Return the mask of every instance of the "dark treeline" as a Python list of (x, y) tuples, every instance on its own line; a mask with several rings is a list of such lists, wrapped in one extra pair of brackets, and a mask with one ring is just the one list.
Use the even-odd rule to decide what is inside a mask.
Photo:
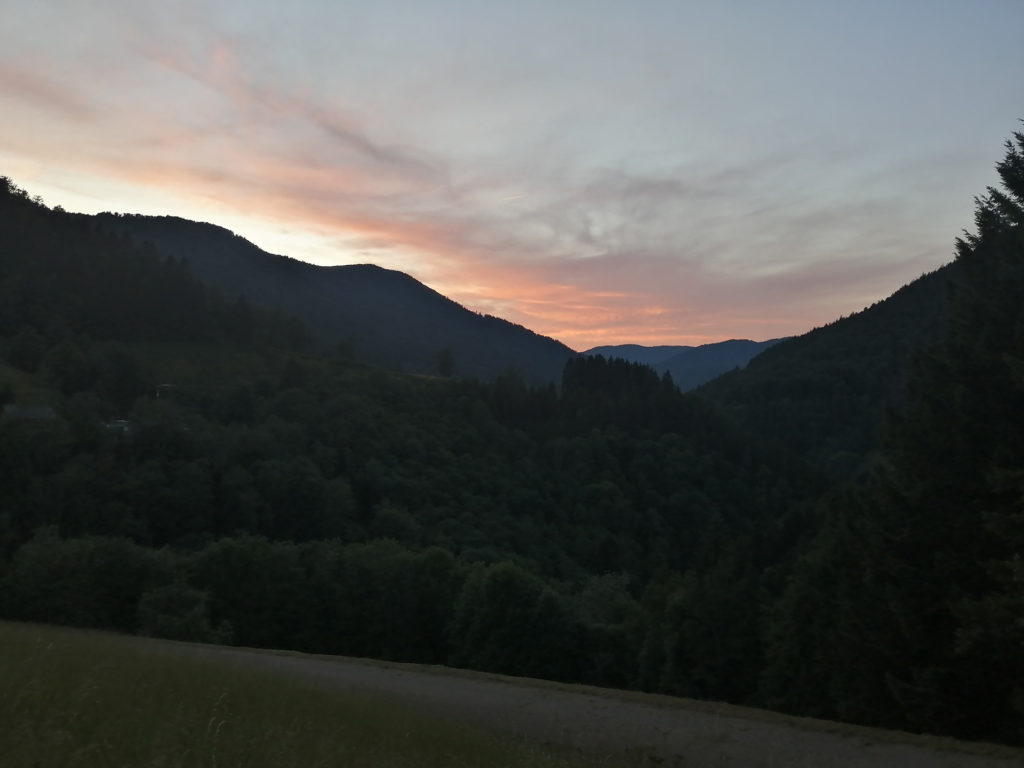
[[(563, 391), (527, 388), (513, 373), (489, 383), (418, 379), (363, 368), (347, 361), (281, 356), (279, 374), (250, 383), (223, 381), (221, 391), (142, 394), (117, 424), (106, 424), (76, 396), (68, 400), (61, 419), (44, 422), (7, 420), (0, 425), (6, 571), (0, 608), (6, 616), (176, 636), (469, 666), (504, 672), (721, 697), (741, 695), (755, 681), (757, 632), (743, 603), (726, 604), (697, 584), (706, 581), (723, 595), (739, 572), (756, 584), (758, 574), (797, 534), (785, 524), (798, 495), (774, 458), (754, 454), (701, 403), (641, 366), (590, 358), (569, 364)], [(746, 642), (753, 662), (742, 669), (721, 653), (722, 631)], [(685, 611), (704, 618), (684, 644), (674, 624)], [(699, 655), (707, 668), (697, 678), (683, 654)]]
[[(44, 207), (7, 182), (0, 213), (17, 210), (20, 257), (0, 251), (0, 293), (21, 303), (0, 316), (0, 399), (51, 403), (56, 418), (4, 418), (0, 429), (0, 616), (183, 638), (434, 663), (765, 705), (801, 714), (1010, 742), (1024, 742), (1024, 599), (1020, 554), (1024, 539), (1024, 242), (1024, 135), (1018, 134), (999, 170), (1004, 185), (978, 201), (977, 232), (959, 243), (957, 261), (942, 281), (909, 287), (875, 308), (822, 330), (850, 351), (854, 364), (813, 350), (835, 348), (814, 339), (779, 344), (768, 360), (691, 395), (646, 367), (598, 357), (570, 360), (559, 386), (529, 387), (514, 372), (486, 381), (415, 377), (375, 370), (350, 358), (303, 353), (301, 325), (251, 306), (227, 305), (189, 276), (187, 265), (131, 251), (138, 246)], [(50, 282), (37, 263), (75, 257), (102, 265), (127, 248), (130, 269), (110, 268), (109, 283), (97, 279), (72, 297), (61, 276), (87, 267), (61, 265)], [(165, 314), (148, 305), (128, 332), (112, 318), (127, 308), (110, 306), (166, 273), (158, 292)], [(811, 363), (788, 371), (777, 362), (794, 355)], [(189, 302), (190, 326), (169, 322)], [(69, 354), (90, 373), (70, 377)], [(888, 321), (893, 339), (873, 338)]]
[(891, 414), (874, 469), (865, 481), (822, 501), (823, 525), (796, 566), (776, 609), (772, 631), (778, 638), (767, 660), (766, 678), (775, 678), (776, 705), (848, 719), (1021, 742), (1024, 736), (1024, 348), (1024, 133), (1016, 133), (998, 170), (1003, 185), (977, 200), (976, 231), (957, 242), (958, 279), (954, 285), (946, 327), (938, 342), (919, 350), (909, 368), (902, 406)]

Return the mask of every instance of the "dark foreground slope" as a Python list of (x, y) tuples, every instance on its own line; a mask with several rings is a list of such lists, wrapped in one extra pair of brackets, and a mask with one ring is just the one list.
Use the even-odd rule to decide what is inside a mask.
[(431, 667), (376, 663), (367, 660), (216, 647), (0, 622), (0, 681), (6, 696), (0, 699), (0, 744), (6, 768), (73, 764), (81, 768), (115, 765), (246, 765), (252, 768), (301, 768), (342, 765), (357, 768), (622, 768), (717, 766), (721, 768), (774, 768), (781, 765), (823, 768), (1011, 768), (1023, 754), (1010, 749), (780, 716), (762, 710)]
[(152, 243), (159, 251), (185, 259), (194, 274), (218, 288), (230, 302), (243, 295), (249, 302), (273, 307), (302, 319), (318, 341), (327, 346), (348, 345), (359, 359), (396, 370), (434, 374), (440, 373), (491, 378), (513, 368), (528, 382), (556, 381), (566, 361), (576, 353), (563, 344), (496, 317), (473, 313), (405, 274), (371, 265), (322, 267), (266, 253), (248, 241), (218, 226), (169, 217), (100, 215), (96, 220), (104, 227), (129, 234), (138, 241)]
[(469, 673), (445, 668), (387, 665), (348, 658), (266, 653), (188, 645), (179, 652), (217, 658), (227, 665), (264, 670), (290, 680), (306, 680), (327, 688), (336, 687), (387, 696), (460, 722), (470, 722), (502, 733), (568, 748), (611, 765), (718, 766), (722, 768), (774, 768), (778, 766), (813, 766), (817, 768), (1005, 768), (1020, 765), (1024, 752), (1005, 747), (933, 738), (780, 715), (764, 710), (664, 696), (636, 694), (587, 686), (556, 685), (535, 680)]
[(598, 756), (584, 756), (478, 726), (444, 712), (433, 712), (392, 696), (343, 685), (325, 685), (293, 675), (231, 663), (232, 656), (210, 654), (210, 648), (99, 633), (0, 622), (0, 748), (4, 768), (89, 768), (179, 766), (245, 766), (251, 768), (596, 768), (610, 765)]

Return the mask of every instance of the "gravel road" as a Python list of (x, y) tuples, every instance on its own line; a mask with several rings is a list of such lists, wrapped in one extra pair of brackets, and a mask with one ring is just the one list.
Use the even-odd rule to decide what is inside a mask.
[(1005, 768), (1024, 766), (1024, 753), (981, 754), (985, 749), (954, 741), (939, 747), (909, 735), (785, 717), (727, 705), (718, 706), (668, 697), (569, 690), (536, 681), (463, 673), (443, 668), (380, 664), (361, 660), (205, 646), (178, 645), (185, 652), (207, 655), (322, 685), (395, 698), (438, 715), (478, 724), (510, 735), (577, 748), (587, 752), (646, 755), (652, 765), (711, 768)]

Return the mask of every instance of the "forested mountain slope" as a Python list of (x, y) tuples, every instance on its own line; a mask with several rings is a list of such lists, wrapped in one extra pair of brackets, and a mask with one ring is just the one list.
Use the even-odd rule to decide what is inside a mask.
[(921, 277), (871, 307), (803, 335), (780, 342), (753, 358), (745, 369), (729, 372), (703, 386), (697, 391), (732, 415), (745, 431), (838, 477), (864, 469), (867, 457), (879, 443), (886, 410), (900, 405), (907, 369), (915, 353), (939, 337), (947, 319), (950, 288), (958, 278), (960, 265), (953, 263)]
[(955, 282), (947, 324), (936, 341), (916, 355), (908, 370), (906, 395), (890, 419), (875, 471), (861, 484), (824, 500), (822, 530), (799, 560), (778, 604), (763, 682), (764, 690), (777, 704), (806, 713), (1018, 742), (1024, 737), (1024, 506), (1024, 133), (1017, 132), (998, 168), (1002, 186), (977, 199), (976, 232), (958, 241)]
[(27, 329), (52, 339), (82, 335), (118, 341), (187, 341), (247, 344), (255, 341), (299, 347), (307, 343), (307, 331), (293, 319), (279, 313), (255, 310), (225, 301), (208, 290), (179, 259), (158, 254), (152, 247), (141, 246), (116, 233), (98, 231), (89, 219), (44, 207), (5, 177), (0, 177), (0, 220), (3, 236), (0, 264), (0, 334)]
[(308, 332), (299, 320), (237, 302), (229, 304), (194, 277), (182, 262), (136, 245), (125, 237), (97, 231), (88, 219), (46, 208), (0, 176), (0, 320), (0, 355), (6, 363), (7, 398), (33, 390), (31, 400), (44, 401), (99, 391), (105, 416), (114, 416), (127, 409), (148, 387), (137, 351), (177, 342), (246, 351), (273, 348), (283, 354), (306, 347)]
[[(814, 491), (775, 457), (759, 453), (709, 408), (642, 365), (572, 357), (564, 369), (560, 386), (530, 387), (513, 372), (486, 382), (400, 375), (334, 356), (300, 353), (288, 337), (230, 339), (232, 316), (265, 316), (243, 302), (224, 303), (189, 275), (186, 265), (78, 217), (47, 210), (8, 185), (0, 210), (24, 223), (23, 236), (1, 264), (0, 291), (20, 302), (0, 329), (0, 353), (18, 378), (8, 397), (29, 387), (46, 394), (59, 417), (41, 421), (0, 419), (0, 579), (0, 615), (185, 637), (462, 665), (538, 676), (744, 698), (756, 683), (758, 631), (739, 600), (727, 608), (693, 583), (720, 578), (756, 591), (757, 572), (796, 537), (803, 499)], [(732, 644), (747, 660), (709, 656), (725, 626), (736, 627)], [(152, 284), (163, 305), (140, 308), (132, 325), (128, 299)], [(158, 307), (177, 304), (192, 295), (192, 320), (179, 328)], [(670, 616), (706, 616), (708, 630), (692, 629), (684, 642)], [(70, 345), (86, 376), (67, 378), (61, 350)], [(108, 375), (92, 367), (113, 349), (125, 364)], [(107, 258), (113, 266), (92, 280), (101, 290), (73, 289)], [(160, 277), (168, 268), (180, 273), (181, 291)], [(699, 675), (682, 658), (704, 656)], [(37, 338), (37, 356), (26, 355), (26, 339)]]
[(158, 251), (186, 261), (194, 274), (220, 290), (231, 302), (242, 296), (250, 302), (273, 307), (302, 319), (315, 339), (328, 349), (347, 344), (359, 360), (401, 371), (492, 378), (513, 368), (529, 383), (556, 382), (566, 361), (576, 353), (565, 345), (498, 318), (474, 313), (400, 272), (369, 265), (322, 267), (267, 253), (223, 228), (173, 217), (102, 214), (95, 218), (103, 228), (128, 234), (138, 242), (151, 244)]
[[(700, 405), (640, 367), (589, 361), (571, 363), (562, 391), (528, 389), (515, 377), (501, 377), (492, 384), (416, 379), (307, 357), (296, 362), (300, 373), (247, 383), (241, 375), (198, 393), (183, 388), (170, 398), (139, 397), (127, 416), (130, 432), (111, 431), (68, 408), (55, 424), (1, 423), (4, 563), (0, 615), (255, 645), (460, 665), (518, 674), (742, 698), (756, 682), (758, 630), (742, 601), (721, 605), (722, 589), (742, 573), (745, 588), (756, 591), (756, 573), (796, 535), (786, 521), (798, 499), (796, 484), (768, 458), (752, 453)], [(709, 652), (720, 647), (723, 629), (744, 662)], [(685, 613), (702, 618), (682, 638), (677, 623)], [(707, 577), (715, 580), (717, 592), (692, 587)], [(701, 656), (699, 674), (687, 661)]]

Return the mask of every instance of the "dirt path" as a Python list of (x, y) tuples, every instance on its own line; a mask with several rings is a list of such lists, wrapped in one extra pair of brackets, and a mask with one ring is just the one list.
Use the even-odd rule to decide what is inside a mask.
[(516, 736), (574, 747), (588, 752), (645, 755), (654, 764), (692, 768), (1004, 768), (1024, 766), (1024, 751), (1015, 756), (984, 754), (985, 748), (954, 742), (937, 745), (909, 735), (780, 716), (755, 710), (647, 695), (612, 692), (604, 694), (531, 681), (407, 665), (385, 665), (359, 660), (212, 647), (181, 645), (186, 652), (222, 656), (228, 660), (329, 686), (398, 698), (444, 716), (469, 721)]

